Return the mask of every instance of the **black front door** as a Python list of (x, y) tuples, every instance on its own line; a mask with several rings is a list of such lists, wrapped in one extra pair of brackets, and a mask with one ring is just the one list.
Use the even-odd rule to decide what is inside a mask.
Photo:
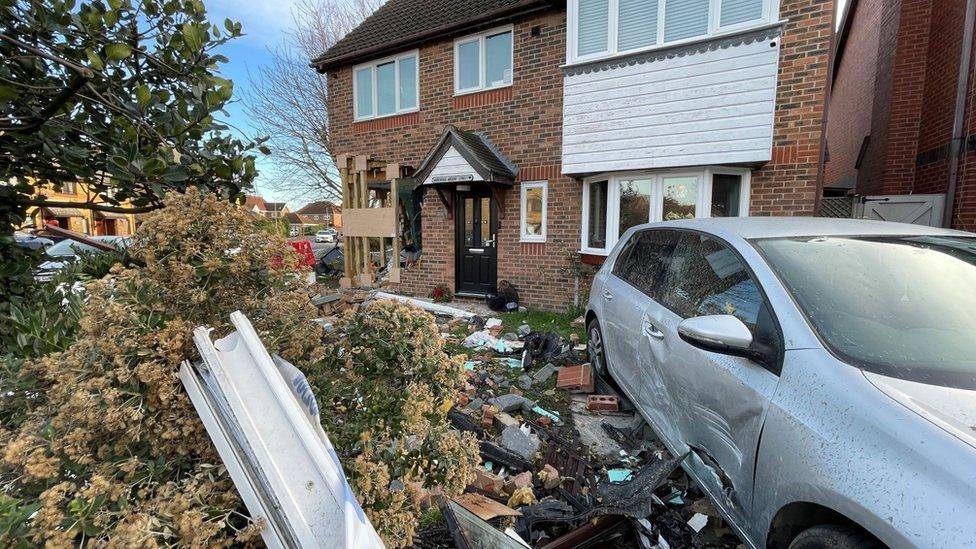
[(456, 238), (456, 292), (483, 295), (496, 285), (497, 269), (496, 237), (497, 233), (497, 212), (495, 203), (491, 200), (489, 191), (459, 191), (455, 202)]

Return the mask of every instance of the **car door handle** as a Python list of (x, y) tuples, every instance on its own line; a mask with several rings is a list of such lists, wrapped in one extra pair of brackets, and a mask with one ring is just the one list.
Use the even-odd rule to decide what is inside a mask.
[(643, 331), (647, 336), (652, 337), (656, 339), (661, 339), (664, 337), (664, 333), (656, 328), (653, 324), (648, 317), (644, 317), (642, 321), (642, 327)]
[(603, 295), (604, 299), (607, 301), (612, 301), (614, 297), (612, 293), (607, 290), (604, 290)]

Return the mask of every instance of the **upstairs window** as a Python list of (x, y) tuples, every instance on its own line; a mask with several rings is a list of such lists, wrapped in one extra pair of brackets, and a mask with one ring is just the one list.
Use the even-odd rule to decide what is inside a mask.
[(455, 94), (461, 94), (508, 86), (512, 84), (513, 66), (513, 33), (511, 27), (503, 29), (497, 29), (481, 34), (460, 39), (455, 42)]
[(354, 89), (354, 117), (357, 121), (411, 112), (418, 110), (418, 55), (416, 51), (403, 55), (356, 67), (354, 71), (353, 85)]
[(718, 35), (775, 20), (779, 0), (569, 0), (569, 28), (568, 57), (570, 62), (601, 58), (690, 41), (713, 35)]

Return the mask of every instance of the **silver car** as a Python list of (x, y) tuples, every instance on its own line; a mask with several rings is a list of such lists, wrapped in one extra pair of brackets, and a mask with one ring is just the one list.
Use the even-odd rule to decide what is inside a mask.
[(608, 370), (675, 456), (690, 452), (683, 464), (749, 547), (973, 547), (976, 543), (976, 234), (917, 226), (859, 220), (791, 218), (717, 218), (649, 224), (628, 229), (595, 277), (588, 306), (587, 323), (591, 359), (597, 368)]

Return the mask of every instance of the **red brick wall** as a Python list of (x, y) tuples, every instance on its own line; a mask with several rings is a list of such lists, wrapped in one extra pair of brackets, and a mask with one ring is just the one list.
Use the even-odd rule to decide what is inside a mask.
[(818, 172), (820, 164), (823, 114), (833, 21), (833, 0), (782, 0), (779, 18), (789, 20), (782, 36), (774, 124), (772, 161), (761, 169), (753, 172), (752, 183), (751, 215), (813, 215), (816, 201)]
[[(543, 244), (519, 244), (520, 191), (518, 185), (503, 194), (503, 213), (498, 234), (498, 279), (515, 283), (526, 306), (562, 311), (572, 304), (574, 283), (568, 272), (570, 254), (579, 250), (579, 232), (581, 183), (561, 175), (562, 70), (558, 67), (565, 62), (565, 12), (540, 14), (514, 24), (514, 74), (512, 87), (454, 98), (453, 85), (453, 39), (420, 48), (420, 113), (354, 124), (353, 120), (350, 66), (329, 75), (329, 85), (332, 150), (336, 153), (360, 154), (417, 167), (448, 123), (465, 130), (485, 133), (493, 143), (519, 167), (519, 181), (548, 180), (547, 242)], [(423, 260), (419, 267), (403, 273), (401, 291), (426, 296), (434, 285), (442, 282), (454, 289), (454, 225), (434, 191), (426, 193), (421, 219), (423, 230)], [(531, 36), (532, 27), (539, 27), (539, 36)]]
[(835, 69), (835, 82), (831, 93), (827, 129), (827, 138), (829, 153), (829, 161), (825, 162), (824, 181), (826, 185), (857, 180), (858, 172), (855, 165), (865, 137), (871, 134), (873, 104), (875, 96), (875, 82), (881, 23), (884, 0), (860, 0), (851, 20), (844, 55)]

